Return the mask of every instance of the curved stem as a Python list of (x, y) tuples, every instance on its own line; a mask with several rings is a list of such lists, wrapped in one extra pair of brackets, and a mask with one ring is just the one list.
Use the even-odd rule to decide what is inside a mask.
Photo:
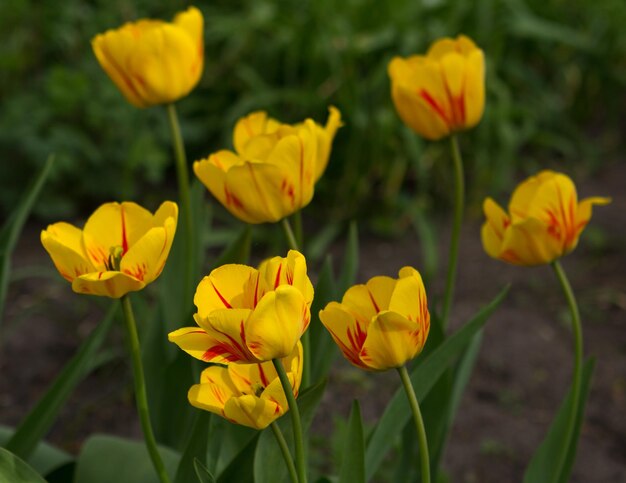
[(464, 197), (464, 175), (463, 164), (457, 138), (455, 135), (450, 136), (452, 155), (454, 166), (455, 189), (454, 210), (454, 215), (449, 254), (449, 261), (442, 314), (442, 324), (444, 328), (447, 326), (448, 318), (453, 297), (457, 267), (460, 232), (463, 217)]
[(298, 477), (294, 463), (290, 452), (285, 439), (279, 427), (275, 421), (270, 425), (281, 451), (287, 467), (289, 472), (292, 483), (298, 483)]
[(579, 311), (576, 299), (570, 284), (560, 262), (557, 260), (551, 264), (559, 281), (568, 303), (572, 319), (572, 325), (574, 340), (574, 367), (572, 389), (572, 404), (571, 411), (569, 415), (565, 443), (561, 448), (561, 453), (556, 463), (557, 475), (560, 475), (566, 460), (568, 451), (571, 444), (571, 439), (574, 433), (580, 397), (580, 390), (582, 382), (582, 369), (583, 347), (582, 329)]
[(129, 296), (125, 294), (121, 299), (125, 322), (127, 339), (132, 362), (137, 410), (139, 415), (146, 445), (150, 456), (161, 483), (169, 483), (169, 478), (167, 474), (162, 460), (157, 448), (155, 437), (151, 425), (146, 392), (144, 375), (142, 363), (139, 343), (134, 316)]
[(403, 366), (397, 369), (403, 384), (412, 412), (418, 436), (421, 472), (422, 476), (421, 481), (423, 483), (430, 483), (430, 464), (428, 446), (425, 428), (418, 402), (406, 368), (407, 367)]
[(299, 483), (306, 483), (307, 479), (302, 427), (299, 410), (293, 393), (293, 389), (283, 365), (281, 359), (273, 359), (272, 361), (279, 377), (282, 387), (287, 399), (289, 407), (289, 412), (291, 416), (294, 436), (295, 448), (295, 461), (297, 470), (297, 474)]
[(303, 249), (303, 231), (301, 210), (300, 210), (293, 214), (294, 230), (297, 246)]
[(290, 223), (287, 217), (284, 217), (281, 222), (288, 244), (291, 249), (300, 251), (299, 250), (298, 244)]
[(184, 258), (185, 262), (184, 289), (184, 298), (185, 302), (190, 301), (191, 297), (191, 289), (193, 281), (193, 263), (194, 255), (193, 226), (191, 208), (188, 167), (183, 141), (175, 105), (172, 103), (167, 105), (167, 109), (169, 124), (172, 136), (172, 140), (175, 154), (180, 206), (183, 229), (185, 234), (185, 249)]

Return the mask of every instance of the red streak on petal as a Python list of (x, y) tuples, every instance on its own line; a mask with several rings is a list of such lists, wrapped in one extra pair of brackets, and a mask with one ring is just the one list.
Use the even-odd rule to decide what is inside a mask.
[(253, 308), (256, 308), (258, 301), (258, 294), (259, 278), (260, 278), (258, 274), (257, 275), (255, 287), (254, 298), (253, 304)]
[(280, 264), (278, 268), (274, 284), (274, 289), (275, 289), (279, 286), (280, 282), (280, 277), (282, 269), (282, 264)]
[(121, 216), (122, 230), (122, 251), (123, 249), (122, 255), (126, 254), (128, 250), (128, 243), (126, 229), (125, 217), (124, 208), (122, 204), (120, 207)]
[(427, 103), (444, 122), (448, 126), (452, 125), (449, 119), (448, 119), (444, 110), (443, 109), (428, 92), (422, 89), (418, 94), (421, 98), (425, 100)]
[(222, 295), (215, 286), (211, 280), (211, 285), (218, 297), (219, 298), (226, 308), (232, 308), (232, 307), (228, 302)]
[(269, 385), (269, 381), (267, 377), (261, 364), (258, 364), (259, 375), (263, 386), (265, 388)]
[(372, 294), (368, 288), (368, 294), (370, 299), (372, 303), (376, 313), (380, 313), (380, 309), (377, 304)]

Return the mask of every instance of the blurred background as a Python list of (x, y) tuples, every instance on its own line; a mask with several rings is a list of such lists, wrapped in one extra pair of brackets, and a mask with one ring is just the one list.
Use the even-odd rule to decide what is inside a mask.
[[(386, 66), (393, 56), (425, 52), (431, 42), (442, 36), (470, 35), (484, 50), (487, 58), (487, 99), (485, 116), (477, 129), (462, 136), (471, 205), (476, 213), (485, 194), (498, 195), (510, 191), (513, 182), (548, 165), (579, 177), (615, 160), (623, 127), (626, 79), (626, 3), (622, 0), (576, 1), (554, 0), (396, 0), (390, 3), (371, 0), (214, 0), (196, 3), (205, 16), (205, 72), (199, 86), (178, 104), (190, 162), (231, 144), (231, 132), (236, 118), (261, 108), (285, 122), (295, 122), (310, 117), (323, 124), (331, 103), (341, 110), (346, 126), (338, 132), (327, 174), (322, 179), (306, 216), (336, 222), (366, 215), (369, 228), (381, 234), (402, 234), (414, 213), (431, 214), (451, 196), (448, 172), (451, 168), (447, 143), (425, 143), (401, 124), (392, 106)], [(170, 18), (189, 2), (144, 0), (53, 1), (3, 0), (0, 4), (0, 142), (0, 213), (4, 219), (30, 178), (52, 151), (58, 155), (54, 173), (35, 210), (40, 217), (53, 220), (87, 214), (99, 203), (114, 199), (134, 199), (155, 204), (163, 198), (163, 185), (175, 187), (170, 141), (163, 107), (138, 110), (127, 103), (95, 61), (89, 42), (95, 34), (141, 17)]]

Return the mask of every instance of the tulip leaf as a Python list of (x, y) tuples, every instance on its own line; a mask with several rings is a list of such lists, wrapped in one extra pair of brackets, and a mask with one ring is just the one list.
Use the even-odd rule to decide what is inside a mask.
[[(216, 481), (215, 477), (205, 465), (199, 460), (194, 458), (193, 463), (194, 468), (196, 477), (199, 483), (215, 483)], [(186, 481), (191, 481), (190, 479)]]
[[(254, 483), (271, 483), (288, 480), (288, 474), (283, 457), (271, 429), (266, 429), (260, 435), (254, 459)], [(324, 379), (301, 393), (297, 399), (305, 438), (325, 389), (326, 380)], [(277, 421), (289, 448), (294, 448), (293, 430), (290, 416), (288, 412)]]
[(255, 456), (257, 443), (261, 434), (257, 432), (254, 436), (221, 473), (218, 477), (218, 483), (229, 483), (233, 482), (242, 483), (250, 483), (254, 482), (253, 463)]
[(343, 448), (342, 461), (339, 476), (339, 483), (365, 483), (365, 445), (362, 418), (359, 403), (355, 400), (353, 404), (348, 425), (348, 430), (345, 439)]
[(237, 238), (233, 240), (231, 244), (226, 247), (212, 265), (212, 270), (222, 265), (232, 263), (244, 264), (248, 262), (250, 253), (251, 243), (251, 230), (250, 225), (246, 224), (241, 230)]
[(174, 483), (185, 483), (193, 481), (197, 471), (197, 465), (205, 466), (207, 451), (207, 445), (209, 436), (208, 431), (210, 425), (211, 413), (204, 411), (197, 411), (195, 418), (192, 424), (191, 434), (187, 441), (186, 446), (177, 469)]
[(329, 302), (335, 299), (335, 284), (331, 256), (327, 257), (319, 274), (318, 281), (315, 287), (315, 297), (312, 304), (311, 311), (311, 323), (309, 328), (311, 348), (311, 381), (316, 382), (326, 376), (337, 353), (337, 347), (332, 338), (319, 319), (319, 311)]
[(29, 188), (26, 189), (22, 198), (12, 212), (12, 215), (4, 225), (0, 234), (0, 322), (3, 319), (4, 305), (8, 288), (11, 260), (12, 255), (18, 240), (19, 236), (36, 200), (50, 173), (54, 162), (54, 155), (50, 155), (42, 168), (32, 182)]
[(359, 247), (358, 230), (356, 222), (352, 221), (350, 224), (348, 237), (344, 253), (342, 268), (339, 277), (338, 288), (338, 292), (341, 296), (349, 287), (355, 283), (359, 262)]
[[(78, 457), (77, 462), (74, 483), (154, 483), (157, 479), (157, 475), (144, 442), (135, 441), (107, 435), (93, 435), (85, 442)], [(180, 455), (174, 451), (166, 447), (159, 446), (158, 449), (163, 461), (166, 471), (171, 478), (173, 477), (180, 459)]]
[[(447, 368), (461, 353), (470, 342), (472, 338), (484, 325), (488, 319), (505, 297), (508, 291), (508, 285), (487, 305), (480, 310), (471, 320), (449, 337), (435, 349), (411, 371), (411, 381), (414, 387), (418, 400), (422, 401)], [(411, 414), (404, 390), (400, 388), (391, 399), (368, 441), (366, 453), (366, 479), (371, 479), (389, 450), (409, 419)]]
[[(582, 381), (579, 394), (579, 402), (578, 407), (573, 407), (573, 387), (570, 388), (559, 409), (552, 423), (544, 440), (535, 452), (526, 470), (524, 477), (524, 483), (564, 483), (568, 481), (576, 453), (579, 435), (583, 419), (585, 406), (590, 387), (590, 383), (596, 359), (590, 358), (584, 364), (582, 370)], [(576, 422), (570, 441), (565, 441), (568, 422), (571, 411), (576, 411)], [(568, 451), (564, 466), (559, 474), (555, 463), (558, 459), (564, 445), (568, 446)]]
[[(38, 471), (41, 475), (46, 475), (52, 471), (72, 461), (72, 456), (65, 452), (43, 441), (38, 443), (34, 450), (26, 460), (28, 464)], [(5, 426), (0, 426), (0, 447), (6, 447), (6, 443), (14, 433), (14, 430)]]
[(114, 303), (100, 323), (83, 343), (80, 349), (63, 369), (44, 395), (20, 424), (5, 447), (22, 458), (28, 459), (38, 444), (53, 424), (59, 412), (63, 407), (74, 389), (93, 368), (93, 362), (101, 345), (111, 328), (115, 319), (116, 310), (118, 305)]
[(6, 449), (0, 447), (0, 481), (14, 483), (45, 483), (44, 478), (39, 475), (36, 471), (20, 458)]

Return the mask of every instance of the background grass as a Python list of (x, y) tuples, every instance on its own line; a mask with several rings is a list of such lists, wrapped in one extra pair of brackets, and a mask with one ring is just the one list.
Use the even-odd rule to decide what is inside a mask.
[[(588, 172), (617, 157), (626, 82), (626, 3), (621, 0), (575, 1), (547, 0), (396, 0), (390, 3), (371, 0), (214, 0), (196, 3), (205, 16), (205, 72), (199, 86), (179, 104), (190, 161), (229, 145), (234, 120), (254, 109), (264, 109), (284, 121), (298, 121), (308, 116), (323, 123), (330, 103), (339, 107), (347, 125), (338, 132), (329, 167), (306, 214), (322, 219), (339, 221), (367, 215), (369, 226), (386, 233), (401, 230), (409, 212), (416, 207), (426, 212), (448, 204), (450, 163), (447, 143), (426, 143), (404, 127), (395, 114), (390, 98), (386, 66), (392, 56), (423, 52), (440, 36), (470, 35), (485, 51), (487, 59), (487, 107), (483, 121), (475, 130), (462, 136), (471, 199), (475, 207), (487, 192), (493, 195), (508, 191), (516, 178), (547, 166), (572, 172)], [(4, 0), (0, 5), (0, 212), (6, 217), (31, 175), (52, 151), (57, 153), (57, 167), (36, 210), (41, 217), (53, 219), (87, 213), (103, 200), (132, 199), (155, 205), (164, 197), (163, 186), (173, 188), (173, 163), (164, 110), (158, 107), (140, 111), (127, 104), (97, 64), (89, 43), (93, 35), (139, 17), (169, 18), (188, 4), (181, 1), (67, 1)]]

